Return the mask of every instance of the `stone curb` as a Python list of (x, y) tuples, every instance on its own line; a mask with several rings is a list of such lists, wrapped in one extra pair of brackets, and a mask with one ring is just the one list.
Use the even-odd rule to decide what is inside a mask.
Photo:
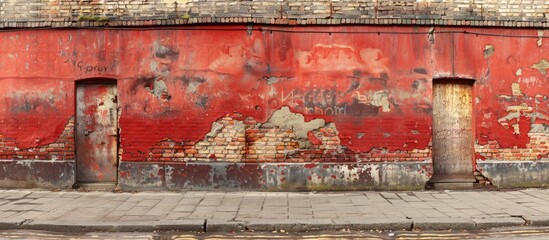
[(503, 217), (499, 218), (490, 218), (472, 219), (472, 220), (475, 224), (477, 229), (487, 229), (499, 227), (509, 227), (522, 226), (526, 224), (526, 223), (523, 218), (513, 217)]
[(413, 229), (426, 230), (472, 230), (477, 228), (475, 224), (472, 219), (454, 218), (413, 218)]
[(363, 230), (411, 230), (413, 222), (411, 219), (397, 218), (370, 218), (366, 219), (334, 219), (333, 221), (336, 228), (340, 229)]
[(233, 220), (211, 219), (195, 219), (156, 221), (119, 222), (68, 222), (39, 220), (35, 221), (27, 220), (0, 220), (0, 230), (20, 229), (53, 231), (60, 232), (138, 232), (171, 231), (218, 232), (234, 232), (246, 230), (251, 230), (261, 232), (284, 230), (292, 232), (319, 231), (324, 231), (345, 229), (356, 230), (380, 230), (384, 231), (393, 230), (411, 230), (415, 229), (426, 230), (475, 230), (502, 227), (514, 227), (527, 225), (534, 226), (549, 226), (549, 217), (539, 216), (526, 216), (523, 218), (517, 217), (485, 218), (472, 219), (456, 218), (422, 218), (406, 219), (402, 218), (336, 219), (242, 219)]
[(524, 219), (529, 226), (549, 226), (549, 216), (523, 216)]
[(93, 232), (97, 231), (106, 232), (141, 232), (164, 231), (176, 230), (181, 231), (192, 231), (203, 232), (205, 223), (204, 219), (197, 219), (195, 220), (181, 220), (159, 221), (120, 222), (69, 222), (47, 221), (30, 221), (19, 226), (20, 229), (37, 230), (42, 230), (62, 232)]
[(283, 230), (295, 232), (314, 231), (331, 230), (335, 230), (335, 226), (331, 219), (246, 219), (246, 230), (261, 231), (268, 231)]
[(22, 225), (24, 221), (22, 220), (15, 220), (5, 219), (1, 219), (0, 222), (0, 230), (4, 230), (17, 229)]
[(240, 221), (229, 220), (211, 219), (207, 219), (205, 223), (205, 232), (226, 232), (241, 231), (246, 229), (246, 222)]

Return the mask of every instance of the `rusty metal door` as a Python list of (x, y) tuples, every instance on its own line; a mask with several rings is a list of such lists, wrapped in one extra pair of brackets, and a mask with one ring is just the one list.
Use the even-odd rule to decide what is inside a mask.
[(472, 123), (472, 83), (467, 81), (449, 81), (442, 80), (434, 82), (433, 89), (433, 156), (434, 178), (438, 180), (445, 179), (453, 179), (457, 181), (464, 180), (469, 180), (473, 178), (473, 140)]
[(85, 183), (104, 182), (117, 182), (117, 164), (118, 132), (117, 91), (116, 84), (104, 83), (94, 84), (78, 84), (76, 88), (76, 148), (76, 177), (77, 182)]

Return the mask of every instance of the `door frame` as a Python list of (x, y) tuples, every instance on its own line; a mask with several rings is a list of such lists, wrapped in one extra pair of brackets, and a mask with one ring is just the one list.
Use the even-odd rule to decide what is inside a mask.
[[(96, 78), (89, 78), (79, 79), (74, 82), (73, 90), (74, 106), (74, 119), (73, 136), (75, 145), (74, 152), (75, 159), (74, 162), (74, 181), (75, 185), (72, 187), (80, 187), (77, 174), (78, 161), (77, 156), (77, 143), (76, 145), (77, 137), (77, 131), (78, 121), (77, 110), (78, 104), (77, 91), (77, 87), (81, 85), (107, 84), (113, 84), (118, 91), (118, 80), (113, 78), (106, 78), (98, 77)], [(120, 144), (120, 137), (118, 134), (117, 138), (116, 151), (116, 179), (114, 183), (118, 184), (119, 178), (119, 172), (120, 158), (119, 154)], [(116, 119), (117, 117), (117, 132), (120, 133), (120, 129), (119, 122), (120, 114), (119, 94), (117, 90), (117, 107), (118, 109)]]
[[(453, 179), (450, 175), (445, 178), (442, 176), (438, 176), (435, 171), (434, 144), (434, 137), (433, 132), (431, 132), (431, 137), (432, 141), (431, 152), (433, 168), (433, 177), (429, 180), (430, 184), (435, 184), (435, 189), (437, 183), (443, 183), (441, 188), (446, 188), (453, 189), (452, 183), (456, 183), (455, 188), (461, 189), (464, 185), (461, 183), (471, 183), (471, 189), (472, 187), (472, 182), (475, 182), (476, 180), (473, 173), (476, 169), (475, 152), (476, 129), (475, 125), (476, 115), (476, 95), (475, 87), (476, 79), (468, 78), (443, 77), (441, 78), (434, 78), (432, 81), (432, 87), (431, 94), (432, 107), (434, 104), (434, 88), (435, 84), (441, 83), (445, 83), (462, 84), (470, 85), (471, 89), (471, 141), (470, 143), (472, 151), (470, 158), (472, 164), (471, 173), (467, 178), (459, 180)], [(434, 131), (434, 111), (431, 115), (432, 119), (432, 129), (431, 131)]]

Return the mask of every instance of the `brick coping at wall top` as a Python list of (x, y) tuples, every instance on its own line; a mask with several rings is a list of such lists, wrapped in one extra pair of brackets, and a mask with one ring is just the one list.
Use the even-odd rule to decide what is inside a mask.
[(98, 27), (102, 28), (109, 27), (138, 27), (171, 26), (207, 24), (263, 24), (287, 26), (326, 25), (411, 25), (434, 26), (457, 26), (480, 27), (538, 28), (545, 28), (549, 27), (549, 22), (544, 21), (522, 21), (484, 20), (422, 19), (400, 18), (360, 18), (306, 19), (272, 18), (232, 17), (221, 18), (211, 17), (196, 17), (198, 18), (178, 19), (158, 19), (136, 20), (120, 20), (98, 21), (24, 21), (0, 21), (0, 29), (42, 28), (69, 28)]

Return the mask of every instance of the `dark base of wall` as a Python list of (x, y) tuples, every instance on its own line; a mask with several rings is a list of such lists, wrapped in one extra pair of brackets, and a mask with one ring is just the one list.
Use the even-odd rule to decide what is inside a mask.
[[(335, 190), (418, 190), (424, 188), (432, 173), (431, 162), (416, 162), (350, 163), (229, 163), (223, 162), (177, 163), (121, 162), (119, 168), (119, 185), (122, 190), (249, 190), (294, 191)], [(13, 160), (0, 160), (0, 188), (27, 188), (70, 189), (75, 182), (75, 161)], [(549, 187), (549, 161), (503, 161), (487, 160), (476, 163), (479, 171), (498, 188)]]
[(549, 161), (505, 161), (487, 160), (477, 162), (477, 169), (496, 186), (499, 188), (513, 188), (536, 187), (549, 187)]
[(277, 191), (352, 190), (415, 190), (424, 189), (425, 185), (432, 173), (431, 162), (380, 163), (240, 163), (211, 162), (187, 163), (121, 162), (119, 169), (119, 185), (122, 190), (210, 190), (216, 189), (229, 190), (268, 190)]
[(67, 189), (73, 187), (75, 176), (74, 168), (75, 169), (74, 161), (56, 161), (34, 160), (0, 160), (0, 188), (35, 188), (58, 189)]

